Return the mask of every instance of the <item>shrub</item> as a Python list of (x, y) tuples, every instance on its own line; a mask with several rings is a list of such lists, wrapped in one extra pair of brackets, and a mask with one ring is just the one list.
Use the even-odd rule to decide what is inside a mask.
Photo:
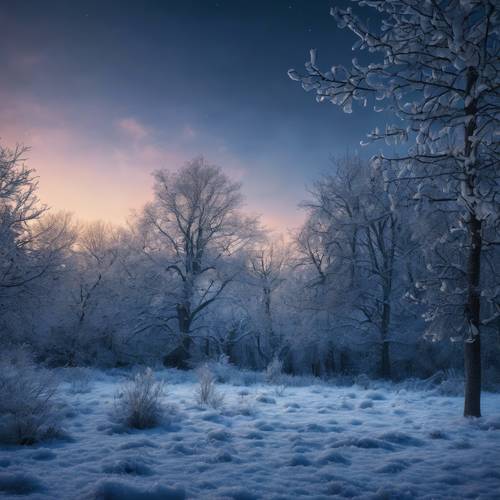
[(227, 355), (221, 354), (217, 360), (207, 363), (206, 367), (207, 366), (213, 375), (214, 379), (218, 382), (223, 383), (228, 383), (232, 381), (236, 377), (239, 375), (238, 370), (235, 366), (231, 364)]
[(266, 372), (266, 382), (273, 384), (279, 384), (281, 380), (283, 372), (283, 365), (282, 361), (277, 358), (274, 358), (267, 367)]
[(287, 388), (287, 385), (285, 384), (280, 384), (275, 387), (274, 392), (276, 396), (280, 397), (284, 396)]
[[(362, 374), (357, 375), (354, 380), (354, 383), (365, 390), (367, 390), (371, 387), (372, 383), (370, 379), (366, 374), (362, 373)], [(351, 382), (349, 385), (352, 385), (352, 380)]]
[(27, 445), (59, 434), (54, 397), (57, 389), (57, 383), (54, 375), (45, 370), (38, 368), (32, 360), (28, 352), (17, 349), (4, 351), (0, 359), (0, 442)]
[(397, 388), (400, 390), (429, 392), (431, 394), (442, 396), (462, 396), (464, 392), (464, 380), (462, 372), (452, 369), (447, 370), (440, 370), (424, 380), (411, 378), (399, 383)]
[(239, 398), (238, 404), (234, 413), (246, 416), (254, 416), (256, 413), (256, 409), (254, 404), (250, 401), (248, 393), (244, 394), (240, 393)]
[(443, 396), (462, 396), (464, 393), (464, 378), (462, 374), (456, 370), (450, 369), (445, 371), (441, 382), (436, 388), (436, 393)]
[(157, 382), (154, 377), (154, 374), (150, 367), (136, 374), (133, 379), (122, 386), (115, 398), (115, 406), (114, 410), (116, 419), (131, 428), (142, 429), (154, 427), (159, 424), (164, 414), (164, 409), (161, 400), (164, 394), (164, 383), (161, 381)]
[(214, 376), (206, 364), (198, 369), (199, 385), (196, 391), (196, 399), (198, 404), (211, 407), (215, 409), (220, 408), (223, 404), (224, 396), (217, 391)]

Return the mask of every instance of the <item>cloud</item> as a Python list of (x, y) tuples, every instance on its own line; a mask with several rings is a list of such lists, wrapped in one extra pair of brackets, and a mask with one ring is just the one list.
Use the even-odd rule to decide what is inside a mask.
[[(71, 114), (67, 109), (44, 106), (29, 98), (0, 100), (0, 116), (8, 118), (0, 123), (0, 141), (2, 145), (12, 147), (18, 142), (31, 146), (27, 161), (29, 166), (35, 168), (39, 177), (39, 195), (41, 200), (56, 210), (67, 210), (84, 220), (102, 219), (113, 223), (123, 223), (132, 209), (138, 209), (152, 197), (151, 171), (164, 167), (174, 169), (183, 164), (189, 157), (171, 145), (160, 147), (150, 143), (149, 138), (152, 132), (134, 119), (120, 120), (120, 125), (110, 119), (111, 128), (119, 127), (129, 140), (125, 141), (116, 140), (109, 127), (102, 127), (99, 134), (91, 131), (70, 119)], [(99, 124), (105, 123), (104, 117), (99, 117)]]
[(126, 135), (136, 141), (144, 140), (149, 134), (149, 129), (137, 120), (137, 119), (130, 117), (120, 119), (116, 123), (117, 128)]
[(180, 129), (181, 135), (165, 134), (166, 130), (149, 126), (130, 116), (115, 120), (103, 113), (76, 122), (74, 108), (54, 107), (25, 95), (21, 96), (0, 90), (0, 114), (4, 119), (0, 124), (0, 142), (5, 146), (14, 146), (17, 141), (30, 146), (28, 165), (34, 167), (40, 177), (40, 199), (55, 209), (69, 210), (83, 220), (101, 219), (116, 223), (124, 223), (132, 209), (138, 209), (152, 197), (152, 171), (163, 168), (174, 171), (198, 154), (204, 154), (209, 163), (218, 164), (231, 179), (241, 181), (247, 200), (247, 209), (252, 213), (262, 213), (263, 223), (272, 229), (283, 230), (301, 223), (301, 214), (295, 211), (294, 193), (283, 189), (281, 179), (277, 182), (266, 175), (263, 181), (267, 166), (244, 161), (220, 137), (215, 137), (205, 130), (201, 133), (191, 126)]

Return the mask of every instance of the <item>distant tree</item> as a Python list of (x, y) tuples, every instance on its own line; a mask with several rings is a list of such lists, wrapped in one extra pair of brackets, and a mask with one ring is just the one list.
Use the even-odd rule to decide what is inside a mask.
[[(0, 319), (2, 334), (12, 341), (13, 329), (10, 323), (13, 314), (27, 315), (27, 300), (43, 296), (42, 286), (50, 287), (53, 276), (60, 271), (63, 263), (62, 256), (71, 245), (74, 239), (70, 217), (66, 214), (48, 214), (45, 206), (39, 203), (37, 196), (38, 185), (34, 170), (26, 166), (25, 159), (28, 147), (18, 146), (13, 150), (0, 146)], [(23, 324), (21, 319), (17, 324)]]
[(164, 291), (167, 307), (172, 306), (163, 317), (163, 327), (178, 338), (178, 346), (164, 358), (165, 363), (182, 368), (188, 367), (195, 323), (206, 309), (223, 296), (224, 291), (243, 268), (242, 263), (237, 260), (242, 251), (251, 244), (258, 231), (256, 219), (244, 216), (241, 211), (243, 201), (239, 184), (230, 180), (219, 167), (208, 164), (203, 158), (196, 158), (174, 173), (162, 169), (154, 173), (154, 201), (144, 208), (140, 223), (142, 229), (144, 250), (156, 267), (168, 276), (169, 289)]
[(0, 146), (0, 218), (1, 258), (0, 287), (4, 289), (21, 287), (30, 281), (43, 274), (44, 268), (36, 265), (32, 267), (26, 264), (29, 259), (28, 252), (23, 251), (33, 242), (33, 232), (29, 224), (33, 221), (39, 220), (46, 210), (45, 206), (39, 204), (36, 192), (38, 185), (33, 169), (28, 168), (24, 162), (24, 156), (29, 148), (18, 146), (14, 151)]
[[(401, 121), (395, 125), (387, 125), (384, 130), (375, 129), (368, 137), (372, 140), (382, 139), (390, 143), (402, 140), (414, 141), (407, 154), (393, 158), (380, 156), (379, 161), (396, 162), (401, 168), (397, 179), (409, 178), (418, 184), (418, 197), (434, 207), (439, 203), (455, 203), (455, 223), (462, 224), (466, 232), (466, 242), (462, 248), (463, 262), (461, 305), (463, 322), (461, 332), (465, 341), (465, 372), (466, 378), (464, 416), (480, 416), (481, 372), (480, 340), (482, 283), (481, 274), (485, 246), (498, 245), (495, 235), (491, 241), (484, 242), (485, 231), (492, 232), (486, 226), (498, 228), (499, 176), (500, 147), (499, 134), (500, 73), (499, 12), (497, 0), (353, 0), (358, 4), (376, 9), (383, 18), (380, 30), (372, 29), (350, 10), (331, 9), (340, 28), (348, 28), (359, 37), (353, 49), (365, 49), (374, 54), (373, 61), (365, 66), (354, 59), (350, 68), (334, 65), (328, 73), (320, 70), (316, 62), (316, 52), (312, 50), (306, 76), (290, 70), (290, 77), (301, 82), (304, 88), (316, 92), (318, 101), (330, 101), (351, 113), (354, 100), (365, 105), (370, 98), (379, 101), (374, 110), (393, 112)], [(449, 313), (450, 303), (438, 311)], [(459, 306), (456, 296), (453, 305)]]
[(114, 283), (118, 258), (121, 250), (120, 246), (119, 233), (112, 225), (97, 221), (84, 224), (80, 224), (72, 254), (68, 260), (69, 271), (65, 280), (64, 296), (59, 299), (65, 303), (68, 309), (62, 316), (59, 332), (62, 337), (52, 348), (52, 356), (71, 366), (96, 362), (97, 352), (109, 351), (113, 350), (113, 337), (116, 327), (120, 299), (115, 289)]
[(81, 258), (85, 271), (91, 270), (93, 277), (87, 275), (80, 283), (78, 294), (78, 307), (77, 320), (79, 325), (83, 324), (93, 297), (92, 296), (97, 290), (116, 261), (118, 256), (118, 235), (113, 227), (100, 221), (97, 221), (83, 226), (79, 233), (77, 244), (78, 253)]
[(387, 189), (380, 173), (367, 163), (354, 156), (349, 156), (335, 161), (334, 171), (318, 180), (311, 191), (311, 199), (302, 204), (309, 216), (304, 228), (299, 235), (298, 244), (302, 254), (301, 264), (305, 264), (315, 270), (316, 277), (309, 286), (321, 287), (329, 301), (324, 306), (330, 309), (346, 328), (349, 324), (359, 330), (371, 331), (377, 334), (380, 347), (379, 375), (385, 378), (391, 378), (390, 344), (395, 342), (393, 330), (394, 318), (401, 307), (399, 303), (407, 286), (407, 270), (405, 264), (416, 245), (410, 241), (410, 231), (403, 225), (403, 220), (408, 221), (406, 184), (401, 183)]
[(257, 246), (250, 253), (247, 269), (251, 287), (259, 290), (260, 300), (260, 312), (259, 316), (262, 320), (260, 325), (265, 338), (266, 348), (262, 344), (260, 331), (257, 335), (257, 345), (259, 354), (268, 362), (275, 358), (279, 358), (283, 347), (281, 335), (276, 326), (276, 305), (272, 304), (276, 298), (276, 292), (286, 279), (290, 257), (283, 239), (269, 240)]

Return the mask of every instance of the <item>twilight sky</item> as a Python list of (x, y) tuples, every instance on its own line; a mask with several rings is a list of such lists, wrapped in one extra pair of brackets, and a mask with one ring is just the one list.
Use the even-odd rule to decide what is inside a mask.
[(199, 153), (223, 168), (232, 177), (242, 182), (248, 210), (262, 214), (264, 223), (275, 229), (285, 230), (301, 222), (297, 204), (307, 196), (306, 186), (330, 167), (330, 156), (360, 149), (359, 142), (375, 123), (376, 116), (358, 108), (349, 116), (331, 104), (319, 104), (286, 76), (288, 68), (302, 69), (311, 47), (318, 48), (318, 62), (325, 67), (335, 63), (348, 63), (352, 57), (353, 34), (338, 29), (329, 12), (330, 6), (347, 3), (343, 0), (260, 0), (106, 1), (0, 0), (0, 139), (6, 147), (21, 142), (31, 146), (29, 165), (36, 168), (40, 178), (40, 198), (54, 208), (73, 211), (81, 219), (102, 219), (122, 223), (132, 210), (151, 198), (151, 172), (158, 168), (175, 169)]

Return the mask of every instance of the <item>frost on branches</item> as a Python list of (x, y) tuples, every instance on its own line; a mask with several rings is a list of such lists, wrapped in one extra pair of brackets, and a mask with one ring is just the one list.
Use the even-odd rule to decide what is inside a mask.
[(412, 180), (415, 192), (413, 196), (419, 209), (427, 212), (421, 223), (432, 221), (439, 211), (444, 215), (430, 231), (421, 231), (423, 237), (433, 236), (435, 240), (428, 240), (430, 277), (420, 284), (423, 299), (431, 304), (428, 320), (431, 334), (447, 327), (450, 337), (461, 336), (465, 341), (466, 390), (464, 415), (480, 416), (481, 375), (480, 328), (498, 317), (500, 310), (500, 291), (498, 276), (498, 236), (500, 189), (500, 112), (499, 5), (493, 0), (382, 0), (354, 1), (357, 5), (375, 8), (383, 18), (378, 29), (372, 29), (351, 10), (332, 9), (331, 13), (341, 28), (349, 28), (358, 38), (352, 50), (368, 50), (373, 55), (371, 64), (363, 65), (353, 58), (351, 67), (333, 66), (328, 72), (318, 68), (316, 51), (312, 49), (305, 75), (290, 69), (289, 76), (301, 83), (305, 90), (315, 92), (319, 101), (330, 101), (350, 113), (355, 100), (365, 107), (371, 101), (375, 111), (391, 112), (396, 122), (374, 130), (367, 137), (372, 141), (384, 141), (388, 144), (409, 143), (406, 154), (393, 158), (382, 154), (374, 159), (383, 169), (390, 164), (398, 164), (398, 175), (386, 182), (393, 183)]

